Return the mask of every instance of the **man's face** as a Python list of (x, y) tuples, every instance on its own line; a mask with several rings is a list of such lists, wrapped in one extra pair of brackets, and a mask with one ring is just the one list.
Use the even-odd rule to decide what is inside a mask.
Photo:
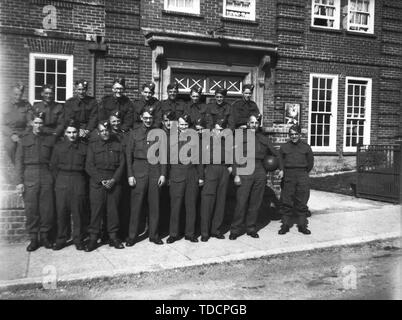
[(220, 105), (224, 102), (224, 95), (220, 94), (222, 93), (218, 93), (216, 94), (215, 95), (215, 99), (217, 104)]
[(170, 130), (171, 126), (171, 121), (165, 114), (163, 117), (162, 123), (164, 127), (166, 130)]
[(76, 86), (76, 92), (77, 96), (81, 99), (84, 99), (86, 97), (87, 93), (87, 88), (81, 83)]
[(243, 92), (243, 96), (245, 101), (250, 101), (252, 96), (252, 91), (249, 89), (245, 89)]
[(171, 100), (175, 100), (177, 96), (177, 92), (178, 93), (176, 88), (172, 88), (174, 89), (169, 89), (168, 92), (168, 98)]
[(143, 123), (146, 128), (150, 128), (152, 126), (153, 122), (153, 116), (148, 112), (143, 112), (142, 116), (141, 114), (141, 119)]
[(190, 97), (193, 104), (194, 103), (198, 103), (200, 99), (200, 94), (196, 92), (192, 92)]
[(121, 122), (120, 118), (117, 117), (112, 115), (109, 120), (112, 128), (115, 131), (119, 131), (121, 126)]
[(122, 97), (124, 93), (125, 89), (121, 84), (117, 83), (115, 83), (112, 88), (113, 93), (116, 98)]
[(42, 126), (43, 128), (43, 123), (44, 123), (43, 119), (37, 117), (32, 120), (32, 125), (33, 133), (35, 134), (39, 134), (41, 131)]
[(188, 129), (189, 125), (188, 122), (186, 122), (183, 118), (179, 118), (178, 123), (178, 127), (180, 132), (184, 132)]
[(109, 140), (110, 136), (110, 130), (106, 127), (104, 125), (100, 124), (99, 126), (98, 124), (98, 134), (102, 140), (106, 141)]
[(48, 88), (47, 88), (42, 91), (42, 98), (44, 102), (48, 103), (52, 103), (54, 100), (54, 93), (52, 89)]
[(23, 91), (17, 88), (13, 88), (12, 95), (12, 101), (15, 103), (19, 103), (17, 102), (21, 101), (23, 95)]
[(249, 120), (247, 126), (248, 124), (248, 129), (252, 130), (254, 133), (259, 127), (259, 122), (255, 116), (251, 116)]
[(294, 143), (297, 143), (300, 139), (300, 135), (297, 131), (293, 130), (290, 130), (289, 133), (290, 140)]
[(145, 87), (142, 91), (142, 96), (143, 96), (145, 101), (149, 101), (153, 95), (153, 92), (149, 89), (151, 88)]
[(65, 131), (65, 136), (67, 137), (68, 141), (73, 142), (77, 141), (78, 137), (78, 132), (77, 128), (73, 127), (67, 127)]

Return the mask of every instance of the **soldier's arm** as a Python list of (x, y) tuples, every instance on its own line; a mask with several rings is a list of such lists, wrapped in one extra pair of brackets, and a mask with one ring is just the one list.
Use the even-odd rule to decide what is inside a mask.
[(283, 146), (281, 146), (278, 153), (279, 155), (279, 168), (282, 172), (284, 169), (284, 159)]
[(98, 120), (98, 112), (99, 106), (96, 100), (94, 98), (91, 103), (91, 109), (88, 123), (86, 129), (90, 131), (93, 131), (96, 127)]
[(56, 145), (53, 149), (53, 150), (50, 162), (50, 170), (54, 178), (56, 178), (58, 171), (58, 164), (59, 160), (58, 153), (59, 153), (58, 148)]
[(89, 176), (93, 179), (98, 183), (101, 183), (102, 179), (103, 180), (96, 167), (95, 168), (94, 154), (93, 149), (91, 145), (88, 146), (87, 155), (85, 169)]
[(127, 171), (127, 175), (128, 177), (132, 177), (134, 176), (132, 168), (133, 160), (133, 153), (135, 146), (134, 131), (131, 131), (129, 135), (128, 141), (126, 145), (126, 149), (125, 151), (126, 155)]
[(308, 147), (307, 154), (306, 154), (308, 166), (307, 165), (307, 170), (309, 173), (312, 169), (314, 165), (314, 157), (311, 147), (309, 145), (305, 145)]
[(134, 106), (130, 99), (130, 101), (127, 104), (127, 111), (124, 117), (124, 120), (122, 125), (122, 129), (125, 131), (129, 131), (133, 126), (134, 110)]
[(23, 184), (24, 182), (24, 153), (22, 143), (22, 141), (19, 141), (17, 145), (17, 147), (15, 159), (15, 167), (16, 173), (17, 185), (19, 184)]
[(59, 105), (60, 110), (59, 114), (57, 118), (57, 125), (55, 130), (56, 136), (61, 136), (64, 130), (65, 116), (65, 112), (64, 107), (65, 106)]
[(157, 102), (154, 103), (155, 110), (154, 113), (154, 122), (153, 126), (156, 128), (160, 128), (161, 127), (162, 119), (162, 112), (161, 105), (158, 100)]

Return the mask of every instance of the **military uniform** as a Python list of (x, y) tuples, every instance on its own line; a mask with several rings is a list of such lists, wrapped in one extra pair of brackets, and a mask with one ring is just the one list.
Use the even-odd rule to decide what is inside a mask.
[[(90, 190), (91, 218), (88, 230), (91, 240), (96, 240), (100, 232), (102, 218), (106, 213), (107, 219), (107, 229), (110, 239), (116, 239), (119, 228), (119, 217), (118, 210), (121, 197), (121, 178), (122, 180), (125, 164), (125, 159), (123, 147), (116, 137), (112, 136), (106, 142), (99, 138), (95, 141), (89, 144), (86, 162), (86, 170), (90, 177)], [(101, 183), (102, 180), (108, 180), (113, 178), (116, 181), (112, 189), (106, 189)]]
[(170, 111), (174, 112), (177, 120), (180, 116), (184, 114), (185, 104), (179, 100), (173, 100), (168, 99), (161, 101), (158, 103), (158, 107), (161, 115)]
[[(263, 165), (264, 156), (271, 154), (276, 156), (277, 152), (274, 148), (267, 136), (260, 132), (255, 132), (255, 155), (247, 154), (247, 162), (251, 161), (255, 161), (255, 168), (252, 174), (246, 175), (240, 175), (241, 185), (237, 187), (236, 194), (236, 206), (233, 219), (230, 230), (230, 235), (239, 236), (243, 230), (245, 222), (247, 234), (252, 234), (256, 233), (256, 225), (259, 209), (262, 203), (266, 182), (267, 182), (266, 171)], [(246, 131), (244, 131), (243, 140), (243, 152), (247, 151), (247, 138)], [(233, 173), (236, 177), (239, 165), (235, 163), (233, 167)]]
[(55, 135), (58, 137), (62, 135), (64, 128), (65, 115), (64, 108), (62, 105), (56, 102), (52, 102), (51, 104), (47, 104), (42, 101), (34, 104), (33, 109), (34, 113), (45, 113), (44, 126), (40, 129), (46, 134), (51, 135)]
[[(204, 174), (203, 171), (202, 164), (192, 164), (194, 163), (185, 164), (181, 163), (179, 158), (177, 164), (172, 164), (173, 160), (172, 157), (169, 161), (169, 186), (171, 209), (169, 232), (170, 237), (177, 239), (179, 237), (180, 221), (180, 215), (183, 202), (184, 201), (186, 215), (185, 222), (185, 237), (190, 239), (195, 237), (196, 207), (199, 188), (199, 179), (203, 179)], [(184, 141), (174, 141), (173, 143), (179, 154), (181, 149), (188, 142)]]
[(237, 100), (232, 104), (231, 113), (230, 117), (229, 118), (229, 127), (233, 129), (233, 128), (237, 128), (243, 125), (246, 125), (251, 115), (256, 115), (260, 112), (255, 102), (251, 101), (247, 101), (242, 98)]
[[(209, 154), (210, 158), (210, 164), (205, 164), (204, 174), (205, 180), (201, 195), (201, 236), (207, 238), (211, 235), (217, 236), (221, 235), (220, 228), (223, 221), (225, 211), (226, 195), (228, 186), (229, 176), (228, 166), (231, 164), (225, 164), (225, 157), (227, 153), (225, 146), (225, 140), (223, 136), (215, 140), (220, 142), (219, 146), (221, 149), (220, 158), (216, 159), (218, 163), (214, 163), (214, 139), (212, 136), (210, 140), (210, 145), (206, 146), (207, 150), (203, 150), (203, 154)], [(230, 160), (227, 156), (226, 161)]]
[[(232, 108), (230, 104), (224, 101), (220, 106), (216, 102), (208, 104), (207, 107), (208, 123), (208, 127), (209, 129), (213, 129), (213, 124), (216, 123), (216, 122), (218, 118), (222, 119), (223, 118), (227, 121), (228, 121), (231, 113), (231, 108)], [(229, 127), (233, 130), (235, 128)]]
[(3, 143), (7, 153), (12, 162), (15, 163), (15, 155), (17, 147), (17, 142), (11, 140), (12, 135), (16, 135), (21, 138), (21, 134), (23, 133), (27, 126), (30, 119), (30, 112), (32, 112), (32, 107), (30, 103), (26, 100), (22, 100), (16, 103), (9, 103), (6, 107), (2, 114), (1, 125), (1, 132), (4, 138)]
[(162, 116), (161, 107), (157, 98), (153, 97), (151, 97), (149, 101), (147, 101), (142, 97), (138, 99), (135, 99), (133, 103), (134, 107), (134, 114), (133, 119), (134, 117), (133, 128), (134, 128), (138, 127), (142, 125), (142, 122), (140, 116), (144, 108), (148, 108), (152, 107), (156, 110), (153, 112), (154, 118), (154, 122), (153, 127), (158, 128), (161, 126)]
[(307, 205), (310, 193), (309, 184), (309, 173), (313, 167), (314, 163), (314, 157), (310, 146), (306, 143), (300, 140), (296, 144), (290, 141), (289, 141), (281, 146), (279, 151), (280, 159), (280, 169), (284, 171), (282, 194), (281, 193), (283, 214), (282, 221), (283, 225), (289, 227), (293, 225), (292, 221), (293, 209), (298, 216), (297, 225), (300, 227), (307, 227), (307, 217), (308, 209)]
[(207, 105), (202, 103), (194, 103), (190, 101), (189, 103), (185, 105), (184, 112), (184, 114), (186, 114), (190, 116), (192, 122), (192, 126), (191, 127), (195, 128), (195, 124), (198, 124), (206, 128), (208, 123)]
[(67, 140), (57, 143), (54, 149), (51, 160), (51, 164), (55, 177), (56, 208), (57, 212), (57, 239), (56, 243), (61, 244), (65, 244), (68, 239), (69, 216), (71, 213), (73, 225), (73, 240), (76, 245), (80, 245), (83, 239), (85, 232), (85, 225), (88, 220), (87, 213), (87, 185), (86, 181), (85, 168), (87, 149), (87, 145), (79, 141), (73, 143)]
[(92, 131), (94, 130), (98, 121), (98, 104), (95, 98), (90, 96), (85, 96), (82, 100), (78, 97), (73, 97), (67, 100), (64, 107), (66, 120), (73, 119), (77, 121), (80, 125), (80, 129)]
[(167, 168), (166, 164), (150, 164), (147, 157), (148, 150), (153, 144), (159, 142), (151, 142), (147, 141), (147, 137), (150, 130), (143, 125), (132, 131), (129, 138), (127, 148), (127, 164), (128, 177), (134, 177), (136, 181), (136, 185), (132, 188), (131, 195), (131, 210), (129, 230), (129, 238), (133, 240), (137, 238), (139, 231), (139, 225), (145, 197), (147, 198), (149, 209), (149, 240), (156, 241), (160, 239), (158, 230), (159, 224), (159, 202), (160, 190), (158, 186), (158, 181), (161, 176), (166, 176), (166, 172)]
[(16, 164), (17, 184), (23, 184), (25, 189), (24, 194), (25, 212), (27, 219), (27, 230), (31, 240), (37, 240), (38, 232), (41, 232), (41, 238), (47, 240), (48, 235), (53, 226), (54, 216), (53, 178), (49, 166), (51, 155), (57, 137), (42, 134), (36, 135), (30, 132), (22, 136), (21, 140), (18, 144), (16, 155)]
[(117, 98), (113, 95), (107, 95), (102, 98), (99, 108), (98, 119), (101, 120), (109, 119), (110, 114), (115, 111), (120, 111), (122, 115), (122, 128), (124, 131), (128, 131), (132, 128), (133, 124), (133, 117), (134, 107), (132, 101), (126, 96), (122, 96)]

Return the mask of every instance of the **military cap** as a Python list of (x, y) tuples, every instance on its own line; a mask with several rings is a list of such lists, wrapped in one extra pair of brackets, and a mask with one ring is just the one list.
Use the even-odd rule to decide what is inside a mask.
[(192, 122), (191, 118), (189, 114), (182, 114), (179, 118), (179, 119), (181, 118), (185, 121), (190, 125)]
[(258, 120), (256, 121), (261, 121), (262, 117), (263, 116), (259, 113), (252, 113), (251, 115), (250, 113), (249, 119), (251, 119), (251, 117), (254, 117)]
[(70, 119), (65, 122), (64, 129), (67, 129), (69, 127), (73, 127), (77, 129), (78, 130), (80, 125), (79, 122), (74, 119)]
[(16, 89), (17, 89), (22, 92), (24, 92), (25, 88), (25, 86), (20, 82), (17, 83), (11, 88)]
[(152, 82), (146, 82), (148, 83), (144, 83), (142, 86), (142, 90), (146, 89), (144, 88), (149, 88), (151, 92), (154, 92), (155, 90), (155, 84)]
[(126, 85), (126, 79), (121, 77), (117, 78), (116, 77), (113, 81), (112, 85), (116, 84), (117, 83), (123, 86), (124, 88)]
[(47, 89), (51, 89), (54, 93), (55, 89), (55, 88), (53, 84), (44, 84), (42, 87), (42, 91), (46, 90)]
[(105, 127), (106, 129), (110, 130), (111, 126), (110, 121), (108, 120), (102, 120), (100, 121), (99, 121), (97, 126), (99, 127), (101, 125)]
[(163, 113), (163, 119), (165, 116), (168, 120), (172, 120), (171, 121), (176, 119), (176, 115), (174, 111), (168, 110)]
[(31, 119), (34, 120), (35, 118), (39, 118), (43, 120), (45, 120), (45, 112), (42, 112), (36, 111), (31, 114)]
[(195, 120), (194, 123), (196, 125), (203, 126), (201, 127), (206, 127), (206, 123), (205, 119), (201, 118), (199, 118)]
[(222, 94), (224, 96), (228, 95), (227, 94), (227, 89), (225, 88), (217, 88), (215, 91), (215, 95), (218, 94)]
[(301, 132), (301, 126), (296, 124), (293, 124), (289, 129), (289, 133), (291, 130), (296, 132), (300, 134)]
[(155, 113), (155, 108), (156, 107), (147, 105), (143, 107), (141, 111), (141, 115), (145, 113), (143, 112), (146, 112), (150, 114), (152, 117), (153, 115), (154, 111)]
[(75, 86), (78, 86), (80, 83), (84, 88), (88, 88), (88, 84), (89, 84), (87, 80), (83, 79), (80, 79), (75, 82)]
[(244, 84), (243, 87), (243, 92), (247, 89), (251, 90), (252, 92), (254, 89), (254, 85), (250, 84)]
[(117, 118), (122, 119), (122, 112), (117, 110), (116, 110), (112, 112), (111, 111), (110, 116), (113, 116)]
[(218, 125), (219, 126), (223, 129), (225, 129), (227, 127), (228, 123), (228, 121), (226, 117), (219, 117), (214, 121), (214, 125)]
[(175, 83), (169, 83), (167, 86), (167, 90), (176, 89), (177, 91), (179, 87), (177, 82), (173, 82)]
[(202, 87), (198, 87), (198, 88), (193, 87), (190, 92), (190, 95), (194, 92), (199, 94), (200, 96), (202, 93), (203, 88)]

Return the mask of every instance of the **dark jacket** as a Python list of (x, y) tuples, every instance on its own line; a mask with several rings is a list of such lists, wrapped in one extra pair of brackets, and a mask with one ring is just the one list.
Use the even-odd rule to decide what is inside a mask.
[(109, 119), (110, 114), (115, 111), (120, 111), (122, 114), (122, 128), (125, 132), (132, 128), (133, 124), (133, 117), (134, 107), (132, 102), (127, 96), (123, 96), (117, 99), (114, 95), (107, 95), (102, 98), (99, 107), (98, 118), (100, 121)]
[(74, 119), (80, 123), (80, 128), (91, 131), (96, 127), (98, 120), (98, 103), (94, 97), (87, 96), (82, 99), (78, 97), (73, 97), (67, 100), (64, 107), (65, 113), (65, 120)]
[(168, 111), (172, 111), (175, 112), (176, 116), (176, 120), (184, 113), (185, 105), (182, 101), (178, 100), (173, 101), (169, 99), (168, 99), (161, 101), (158, 103), (162, 114), (168, 112)]
[(242, 125), (246, 125), (248, 121), (250, 116), (253, 114), (259, 114), (260, 112), (255, 102), (251, 101), (246, 102), (243, 98), (237, 100), (232, 104), (231, 115), (229, 118), (229, 127), (232, 128), (237, 128)]
[(160, 104), (158, 99), (154, 97), (151, 97), (149, 101), (147, 101), (143, 98), (142, 97), (138, 99), (135, 99), (133, 103), (134, 107), (133, 122), (133, 126), (134, 128), (139, 126), (143, 124), (140, 118), (142, 111), (145, 107), (150, 107), (154, 106), (155, 110), (153, 114), (153, 118), (154, 122), (153, 127), (158, 128), (161, 126), (162, 117), (161, 108)]
[(87, 144), (80, 141), (73, 143), (67, 140), (61, 141), (55, 145), (51, 159), (51, 168), (55, 177), (59, 171), (82, 173), (86, 172), (85, 171), (85, 167), (87, 151)]
[(42, 101), (34, 104), (33, 109), (34, 112), (42, 112), (45, 114), (44, 125), (42, 129), (45, 134), (52, 134), (57, 136), (61, 136), (63, 132), (64, 128), (65, 114), (63, 105), (62, 105), (54, 101), (51, 105), (47, 105)]
[[(232, 107), (229, 103), (225, 102), (224, 101), (222, 105), (219, 105), (215, 102), (207, 105), (208, 123), (208, 128), (213, 130), (214, 126), (215, 121), (216, 122), (217, 118), (224, 118), (228, 121), (230, 116)], [(228, 123), (228, 127), (233, 130), (234, 128), (230, 127), (229, 123)]]
[(290, 141), (286, 142), (285, 144), (281, 145), (279, 152), (280, 158), (280, 168), (281, 170), (293, 168), (303, 168), (310, 172), (314, 165), (314, 156), (310, 145), (300, 140), (296, 144)]

